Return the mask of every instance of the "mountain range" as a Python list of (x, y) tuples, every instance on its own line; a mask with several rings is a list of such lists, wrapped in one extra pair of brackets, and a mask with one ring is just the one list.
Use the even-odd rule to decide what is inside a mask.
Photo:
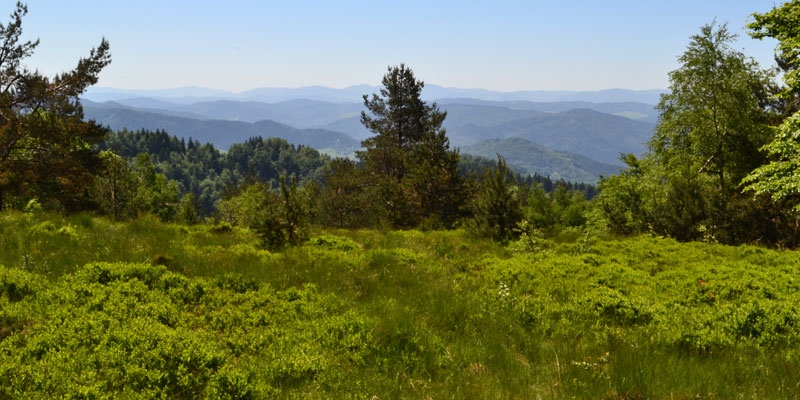
[[(616, 173), (620, 166), (619, 155), (623, 153), (643, 154), (658, 115), (653, 105), (658, 93), (617, 90), (597, 92), (495, 92), (479, 89), (451, 89), (426, 85), (423, 93), (448, 113), (444, 124), (452, 145), (465, 153), (493, 158), (499, 153), (519, 171), (579, 182), (596, 183), (598, 176)], [(238, 94), (199, 88), (176, 89), (165, 91), (130, 91), (102, 88), (89, 91), (82, 99), (86, 117), (114, 129), (135, 129), (163, 130), (173, 135), (211, 143), (224, 150), (233, 144), (255, 136), (283, 138), (294, 144), (311, 146), (334, 156), (351, 156), (360, 146), (360, 141), (372, 135), (360, 122), (360, 113), (364, 108), (361, 96), (377, 92), (380, 88), (363, 85), (342, 89), (315, 87), (292, 89), (259, 89)], [(548, 99), (552, 101), (535, 101), (530, 99)]]
[(511, 137), (503, 139), (490, 139), (468, 146), (461, 148), (462, 152), (469, 154), (491, 159), (495, 158), (499, 154), (503, 155), (506, 162), (516, 171), (523, 174), (534, 173), (544, 176), (548, 176), (552, 181), (563, 180), (573, 182), (596, 183), (598, 175), (605, 176), (617, 174), (622, 167), (595, 161), (583, 156), (570, 153), (553, 150), (518, 137)]
[[(361, 103), (362, 96), (380, 92), (380, 86), (363, 85), (350, 86), (345, 88), (333, 88), (322, 86), (309, 86), (297, 88), (261, 88), (240, 92), (235, 92), (197, 87), (189, 87), (155, 90), (137, 90), (102, 87), (90, 87), (83, 97), (99, 102), (119, 100), (140, 97), (165, 100), (175, 103), (188, 104), (206, 100), (216, 100), (257, 101), (270, 103), (300, 99), (312, 99), (333, 102), (350, 102)], [(517, 91), (505, 92), (471, 88), (450, 88), (426, 83), (421, 95), (423, 100), (430, 101), (447, 98), (465, 98), (492, 101), (568, 102), (573, 101), (582, 101), (596, 103), (619, 102), (635, 102), (649, 104), (657, 104), (661, 94), (666, 91), (659, 89), (645, 90), (610, 89), (595, 91)]]

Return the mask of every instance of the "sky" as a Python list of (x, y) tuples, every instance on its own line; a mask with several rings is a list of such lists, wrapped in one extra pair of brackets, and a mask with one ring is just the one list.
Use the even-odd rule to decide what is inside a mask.
[[(141, 90), (200, 87), (239, 92), (262, 87), (292, 88), (317, 85), (338, 88), (361, 84), (378, 85), (388, 67), (405, 63), (424, 83), (457, 88), (480, 88), (500, 91), (541, 90), (592, 91), (615, 88), (639, 90), (668, 88), (668, 72), (679, 67), (677, 59), (703, 24), (727, 23), (729, 31), (740, 36), (734, 48), (757, 60), (765, 68), (773, 64), (774, 40), (752, 40), (743, 28), (754, 12), (764, 13), (783, 2), (776, 0), (567, 0), (489, 1), (411, 0), (395, 1), (373, 0), (252, 0), (149, 0), (127, 1), (105, 0), (42, 0), (28, 3), (28, 13), (23, 20), (23, 38), (41, 40), (35, 54), (24, 63), (30, 68), (51, 75), (70, 69), (105, 37), (110, 42), (112, 63), (102, 71), (97, 87)], [(6, 25), (13, 3), (8, 0), (0, 9), (0, 21)]]

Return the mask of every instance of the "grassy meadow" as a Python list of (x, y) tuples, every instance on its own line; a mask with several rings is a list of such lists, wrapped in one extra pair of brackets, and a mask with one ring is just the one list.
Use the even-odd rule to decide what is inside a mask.
[(647, 235), (621, 239), (573, 230), (549, 239), (527, 237), (505, 246), (472, 237), (464, 231), (316, 231), (304, 245), (273, 253), (262, 249), (255, 233), (228, 226), (163, 224), (153, 217), (122, 223), (85, 215), (62, 216), (39, 213), (0, 213), (0, 398), (129, 398), (492, 399), (800, 399), (800, 253), (749, 246), (732, 247), (705, 243), (683, 243)]

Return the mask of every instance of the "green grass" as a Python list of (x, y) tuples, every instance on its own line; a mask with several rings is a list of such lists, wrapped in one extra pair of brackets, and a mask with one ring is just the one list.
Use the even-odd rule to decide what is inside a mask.
[(0, 221), (0, 335), (0, 397), (27, 398), (37, 395), (112, 398), (138, 394), (176, 398), (346, 398), (527, 399), (546, 398), (629, 399), (795, 399), (800, 397), (800, 305), (799, 253), (748, 246), (734, 247), (696, 243), (685, 244), (650, 236), (616, 239), (574, 234), (538, 241), (535, 250), (518, 243), (503, 247), (458, 231), (440, 232), (316, 231), (305, 245), (274, 253), (258, 248), (258, 238), (250, 231), (167, 225), (149, 217), (123, 224), (83, 215), (67, 217), (43, 214), (2, 213)]

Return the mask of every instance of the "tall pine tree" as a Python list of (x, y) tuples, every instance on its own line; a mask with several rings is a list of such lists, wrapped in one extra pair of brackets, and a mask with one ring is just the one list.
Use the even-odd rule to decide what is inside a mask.
[(389, 68), (387, 74), (383, 77), (380, 95), (364, 96), (364, 104), (368, 111), (362, 111), (361, 120), (365, 127), (376, 135), (361, 142), (364, 149), (356, 154), (364, 166), (367, 178), (373, 189), (373, 195), (383, 211), (383, 219), (392, 226), (401, 228), (417, 226), (424, 221), (430, 227), (452, 227), (465, 200), (465, 186), (458, 167), (459, 153), (450, 149), (446, 131), (442, 126), (447, 114), (439, 109), (435, 102), (429, 105), (420, 98), (425, 83), (416, 79), (411, 69), (402, 64)]

